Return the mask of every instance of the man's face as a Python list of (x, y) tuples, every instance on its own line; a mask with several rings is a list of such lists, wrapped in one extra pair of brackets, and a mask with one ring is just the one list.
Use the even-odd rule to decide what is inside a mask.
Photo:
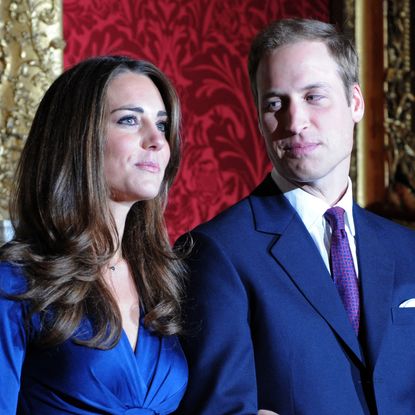
[(345, 187), (347, 180), (353, 143), (354, 124), (362, 119), (364, 108), (363, 98), (358, 84), (352, 87), (350, 93), (350, 106), (346, 97), (345, 89), (339, 74), (337, 65), (323, 43), (315, 41), (303, 41), (280, 47), (261, 60), (257, 72), (259, 125), (266, 144), (268, 154), (276, 170), (289, 181), (298, 186), (306, 185), (318, 188)]

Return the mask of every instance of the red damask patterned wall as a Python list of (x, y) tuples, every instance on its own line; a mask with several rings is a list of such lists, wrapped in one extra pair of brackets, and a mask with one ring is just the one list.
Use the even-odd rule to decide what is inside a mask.
[(65, 43), (64, 64), (68, 67), (87, 57), (105, 54), (122, 54), (146, 59), (156, 64), (171, 78), (179, 93), (182, 103), (183, 121), (184, 157), (180, 173), (171, 192), (166, 217), (172, 240), (201, 222), (206, 220), (243, 197), (259, 183), (270, 168), (262, 142), (257, 130), (256, 111), (251, 97), (246, 66), (246, 60), (251, 40), (258, 30), (272, 20), (282, 17), (311, 17), (329, 21), (329, 0), (73, 0), (63, 0), (64, 18), (63, 22)]

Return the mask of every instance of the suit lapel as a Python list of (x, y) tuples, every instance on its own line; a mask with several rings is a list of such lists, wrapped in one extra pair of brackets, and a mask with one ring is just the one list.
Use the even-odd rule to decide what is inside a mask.
[(269, 252), (272, 256), (286, 272), (288, 276), (307, 300), (356, 356), (363, 363), (363, 358), (359, 343), (348, 320), (345, 310), (337, 291), (314, 242), (299, 217), (289, 203), (281, 193), (269, 177), (252, 195), (250, 199), (255, 219), (255, 226), (257, 231), (278, 235)]
[(394, 261), (391, 257), (386, 242), (386, 237), (376, 225), (370, 222), (369, 215), (362, 209), (356, 205), (354, 209), (354, 213), (356, 228), (356, 236), (357, 252), (359, 267), (359, 275), (361, 287), (361, 301), (363, 329), (365, 332), (365, 342), (369, 361), (373, 367), (378, 355), (384, 333), (387, 325), (390, 320), (391, 296), (392, 298), (394, 279)]

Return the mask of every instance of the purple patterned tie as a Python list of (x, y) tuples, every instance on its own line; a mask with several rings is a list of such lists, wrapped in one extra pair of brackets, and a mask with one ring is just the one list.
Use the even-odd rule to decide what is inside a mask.
[(359, 293), (358, 282), (345, 228), (344, 219), (344, 209), (336, 206), (327, 210), (324, 216), (330, 224), (332, 231), (330, 250), (330, 262), (333, 279), (342, 300), (348, 316), (348, 317), (357, 336), (359, 329), (360, 308), (359, 307)]

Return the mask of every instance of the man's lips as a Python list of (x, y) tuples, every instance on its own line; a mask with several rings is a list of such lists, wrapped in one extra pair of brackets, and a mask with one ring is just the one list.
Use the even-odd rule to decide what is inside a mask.
[(295, 157), (299, 157), (307, 155), (313, 152), (319, 145), (318, 143), (291, 143), (293, 144), (289, 144), (282, 146), (282, 148), (287, 155), (290, 156)]
[(156, 173), (160, 172), (160, 167), (158, 163), (157, 162), (149, 161), (143, 161), (135, 164), (135, 166), (142, 170), (154, 173)]

